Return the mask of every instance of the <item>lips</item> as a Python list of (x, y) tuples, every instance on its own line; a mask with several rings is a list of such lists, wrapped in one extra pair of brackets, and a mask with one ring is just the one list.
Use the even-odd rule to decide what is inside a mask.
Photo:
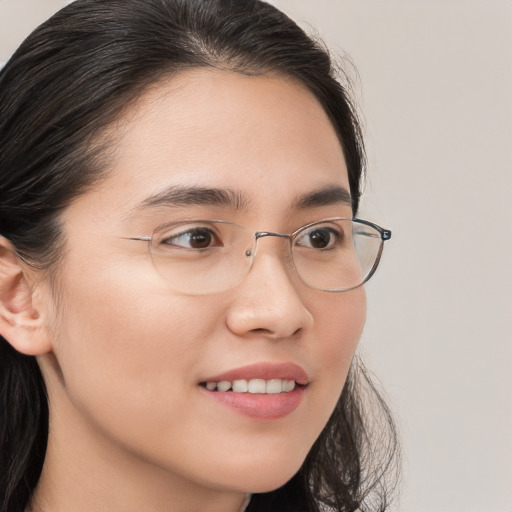
[(309, 382), (308, 376), (304, 369), (292, 363), (258, 363), (211, 376), (199, 383), (205, 395), (216, 403), (229, 408), (237, 413), (248, 417), (254, 420), (272, 421), (285, 417), (297, 409), (302, 401)]

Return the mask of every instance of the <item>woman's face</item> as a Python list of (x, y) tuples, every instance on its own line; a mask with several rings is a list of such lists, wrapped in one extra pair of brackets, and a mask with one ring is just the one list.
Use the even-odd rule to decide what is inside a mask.
[[(252, 268), (241, 284), (227, 291), (202, 296), (177, 292), (155, 269), (146, 242), (128, 238), (149, 235), (161, 224), (188, 219), (220, 219), (238, 223), (252, 230), (289, 233), (310, 222), (333, 216), (351, 217), (351, 205), (339, 194), (319, 200), (312, 194), (333, 186), (349, 189), (347, 171), (342, 150), (330, 122), (316, 99), (301, 84), (276, 76), (248, 77), (225, 71), (201, 69), (186, 72), (152, 88), (115, 128), (120, 138), (106, 180), (74, 201), (62, 216), (67, 248), (56, 284), (58, 299), (48, 311), (53, 353), (39, 358), (49, 387), (52, 415), (51, 434), (60, 440), (71, 438), (85, 468), (101, 459), (118, 468), (143, 467), (145, 471), (212, 489), (260, 492), (279, 487), (297, 471), (327, 421), (339, 397), (365, 320), (365, 298), (363, 288), (344, 293), (329, 293), (306, 287), (286, 261), (283, 238), (261, 238)], [(245, 394), (207, 390), (206, 381), (289, 379), (302, 384), (289, 394)], [(233, 200), (212, 200), (212, 194), (190, 194), (190, 188), (220, 189)], [(297, 202), (308, 195), (314, 200)]]

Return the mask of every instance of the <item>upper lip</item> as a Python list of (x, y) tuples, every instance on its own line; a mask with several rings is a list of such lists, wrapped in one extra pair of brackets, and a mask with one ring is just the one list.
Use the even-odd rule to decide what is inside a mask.
[(309, 378), (305, 370), (296, 364), (290, 362), (280, 363), (263, 362), (249, 365), (226, 371), (220, 374), (214, 375), (203, 380), (202, 382), (213, 382), (257, 379), (270, 380), (275, 379), (288, 380), (292, 380), (301, 385), (307, 385), (309, 382)]

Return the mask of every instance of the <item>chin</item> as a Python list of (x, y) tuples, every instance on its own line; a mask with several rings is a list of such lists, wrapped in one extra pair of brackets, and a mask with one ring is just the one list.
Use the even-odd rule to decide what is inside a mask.
[(281, 487), (289, 481), (297, 472), (300, 468), (303, 461), (295, 464), (290, 464), (290, 461), (284, 461), (279, 466), (276, 461), (269, 458), (268, 462), (263, 464), (259, 463), (250, 465), (247, 469), (236, 469), (231, 477), (227, 486), (239, 492), (260, 493), (264, 493), (273, 491)]

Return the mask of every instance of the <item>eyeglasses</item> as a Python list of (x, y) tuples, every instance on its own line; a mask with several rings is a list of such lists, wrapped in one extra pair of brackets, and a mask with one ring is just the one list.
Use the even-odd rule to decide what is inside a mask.
[(303, 282), (311, 288), (329, 292), (343, 292), (359, 287), (371, 277), (377, 268), (383, 249), (383, 243), (391, 238), (391, 232), (365, 220), (334, 217), (307, 224), (290, 234), (267, 232), (254, 232), (243, 226), (223, 220), (189, 220), (164, 224), (156, 229), (151, 236), (132, 237), (128, 240), (148, 241), (153, 263), (159, 274), (168, 281), (174, 290), (188, 294), (197, 295), (217, 293), (236, 287), (249, 273), (257, 253), (258, 240), (265, 237), (276, 237), (287, 240), (281, 251), (282, 262), (290, 269), (294, 269)]

